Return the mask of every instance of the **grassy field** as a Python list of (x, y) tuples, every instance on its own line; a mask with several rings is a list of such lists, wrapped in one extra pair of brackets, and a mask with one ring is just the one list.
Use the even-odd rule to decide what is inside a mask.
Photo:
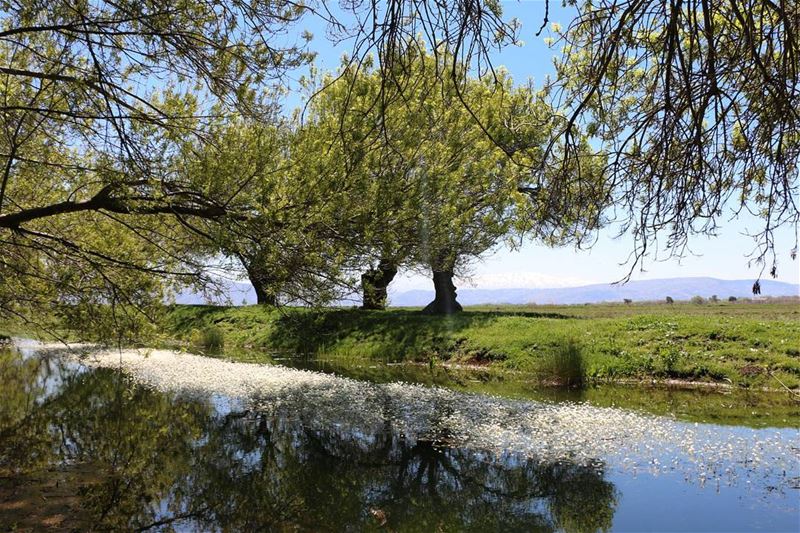
[[(740, 302), (655, 304), (556, 306), (488, 306), (467, 308), (464, 313), (450, 317), (422, 316), (417, 309), (392, 309), (384, 312), (349, 309), (314, 310), (290, 308), (279, 310), (256, 306), (245, 307), (177, 306), (170, 309), (165, 318), (165, 336), (190, 344), (256, 348), (266, 357), (277, 354), (318, 358), (368, 361), (467, 364), (540, 375), (543, 381), (573, 381), (577, 376), (588, 381), (669, 379), (731, 383), (736, 385), (781, 388), (779, 381), (792, 388), (800, 387), (800, 300), (791, 299), (777, 302)], [(257, 352), (248, 357), (258, 359)]]

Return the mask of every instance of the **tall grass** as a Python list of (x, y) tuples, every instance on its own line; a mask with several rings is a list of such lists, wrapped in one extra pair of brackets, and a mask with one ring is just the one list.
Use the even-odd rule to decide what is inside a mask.
[(584, 384), (585, 374), (585, 364), (581, 346), (574, 339), (569, 339), (563, 344), (558, 346), (552, 351), (546, 354), (540, 362), (539, 371), (541, 378), (546, 382), (565, 387), (579, 387)]
[(200, 332), (198, 344), (207, 350), (213, 352), (220, 351), (224, 346), (224, 333), (218, 326), (207, 326)]

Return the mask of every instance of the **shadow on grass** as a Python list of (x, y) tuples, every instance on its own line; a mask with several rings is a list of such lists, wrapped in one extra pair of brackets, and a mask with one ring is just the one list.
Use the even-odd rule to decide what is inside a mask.
[(206, 305), (172, 305), (167, 307), (168, 329), (174, 333), (183, 334), (190, 332), (194, 329), (215, 324), (219, 321), (224, 319), (226, 315), (231, 308), (226, 306)]
[(568, 319), (573, 317), (556, 313), (470, 311), (449, 316), (430, 316), (411, 309), (394, 309), (386, 311), (366, 311), (354, 309), (295, 311), (286, 313), (276, 319), (269, 337), (269, 345), (283, 352), (313, 357), (331, 353), (384, 359), (390, 361), (411, 360), (435, 356), (446, 358), (461, 346), (460, 332), (479, 326), (503, 316), (515, 316)]

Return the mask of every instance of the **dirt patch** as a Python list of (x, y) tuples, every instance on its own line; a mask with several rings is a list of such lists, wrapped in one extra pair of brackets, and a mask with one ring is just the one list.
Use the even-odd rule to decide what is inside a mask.
[(759, 375), (765, 372), (762, 367), (755, 365), (745, 365), (738, 370), (740, 374), (745, 377), (751, 377)]

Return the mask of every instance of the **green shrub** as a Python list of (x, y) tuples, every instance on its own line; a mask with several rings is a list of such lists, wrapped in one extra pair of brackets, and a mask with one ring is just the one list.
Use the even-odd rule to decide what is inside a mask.
[(581, 346), (573, 340), (569, 340), (544, 356), (540, 364), (539, 369), (540, 374), (543, 379), (561, 386), (574, 387), (582, 386), (584, 382), (585, 370), (585, 364)]
[(702, 296), (696, 295), (691, 298), (691, 303), (699, 305), (705, 304), (705, 300)]

